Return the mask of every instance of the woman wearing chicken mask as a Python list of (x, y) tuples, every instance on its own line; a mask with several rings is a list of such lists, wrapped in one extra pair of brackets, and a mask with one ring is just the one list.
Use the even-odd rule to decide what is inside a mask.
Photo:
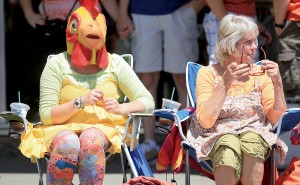
[[(56, 55), (49, 56), (41, 77), (40, 94), (40, 114), (42, 125), (34, 128), (29, 123), (29, 130), (22, 137), (20, 149), (23, 154), (30, 158), (42, 158), (46, 152), (51, 156), (47, 171), (47, 184), (71, 184), (75, 170), (79, 173), (80, 184), (102, 184), (105, 171), (105, 152), (117, 153), (121, 151), (121, 135), (119, 129), (124, 130), (127, 115), (133, 112), (150, 112), (154, 107), (153, 98), (140, 81), (130, 66), (119, 55), (107, 53), (105, 45), (106, 29), (105, 17), (96, 8), (97, 1), (80, 1), (81, 6), (71, 14), (66, 31), (67, 45), (67, 51)], [(123, 93), (131, 100), (127, 103), (119, 103)]]

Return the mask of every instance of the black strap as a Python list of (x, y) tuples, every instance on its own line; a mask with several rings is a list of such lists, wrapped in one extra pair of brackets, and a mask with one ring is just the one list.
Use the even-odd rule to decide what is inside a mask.
[[(69, 16), (70, 16), (75, 6), (78, 1), (79, 0), (76, 0), (72, 6), (72, 7), (66, 17), (66, 21), (67, 20)], [(46, 11), (45, 4), (44, 5), (44, 0), (42, 2), (44, 13), (46, 17), (46, 21), (48, 18)]]

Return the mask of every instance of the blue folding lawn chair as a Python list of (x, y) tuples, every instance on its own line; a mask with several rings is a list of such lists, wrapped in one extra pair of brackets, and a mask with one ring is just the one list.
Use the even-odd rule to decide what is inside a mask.
[[(187, 139), (183, 130), (183, 121), (188, 120), (195, 110), (196, 108), (196, 93), (195, 95), (196, 87), (196, 79), (198, 72), (202, 66), (199, 64), (192, 62), (188, 62), (186, 68), (186, 82), (188, 98), (187, 106), (190, 109), (184, 109), (177, 112), (172, 111), (168, 110), (157, 110), (154, 114), (159, 117), (167, 118), (174, 121), (175, 124), (178, 128), (182, 140), (181, 144), (183, 148), (186, 153), (185, 166), (185, 184), (190, 185), (190, 157), (197, 161), (195, 150)], [(291, 130), (295, 127), (296, 124), (300, 122), (300, 108), (291, 108), (286, 111), (280, 118), (277, 124), (272, 128), (271, 132), (276, 133), (279, 137), (279, 135)], [(270, 166), (271, 171), (270, 174), (270, 184), (273, 185), (275, 184), (276, 171), (275, 158), (275, 150), (276, 146), (274, 146), (270, 156)], [(212, 175), (212, 162), (208, 159), (204, 159), (199, 162), (198, 160), (199, 169), (203, 169), (206, 172), (211, 172), (210, 175)], [(208, 174), (202, 174), (207, 175)], [(208, 177), (211, 178), (211, 176)]]

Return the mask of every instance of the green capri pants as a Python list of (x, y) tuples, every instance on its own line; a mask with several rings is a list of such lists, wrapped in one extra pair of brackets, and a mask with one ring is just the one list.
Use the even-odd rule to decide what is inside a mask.
[(236, 178), (239, 182), (241, 176), (242, 168), (242, 153), (244, 152), (251, 156), (264, 160), (271, 150), (271, 146), (268, 145), (260, 135), (250, 131), (248, 131), (237, 135), (231, 134), (226, 134), (220, 137), (216, 142), (212, 150), (208, 156), (212, 159), (213, 167), (213, 171), (217, 168), (222, 165), (226, 166), (230, 166), (236, 170)]

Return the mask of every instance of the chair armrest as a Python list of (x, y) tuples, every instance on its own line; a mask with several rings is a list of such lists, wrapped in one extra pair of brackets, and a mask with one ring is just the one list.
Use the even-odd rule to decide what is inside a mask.
[[(176, 112), (170, 109), (157, 109), (153, 110), (153, 114), (158, 117), (160, 117), (172, 120), (173, 121), (175, 121), (175, 124), (178, 125), (178, 122), (181, 122), (186, 120), (194, 113), (195, 109), (196, 108), (184, 108), (186, 109), (182, 109)], [(178, 118), (178, 120), (175, 119), (175, 114)]]
[[(131, 142), (130, 146), (131, 152), (134, 149), (135, 145), (134, 138), (138, 139), (139, 135), (140, 128), (141, 122), (141, 118), (144, 117), (150, 117), (155, 116), (151, 113), (147, 113), (137, 112), (136, 113), (132, 113), (128, 115), (128, 118), (125, 126), (125, 130), (123, 135), (122, 142), (125, 143), (126, 137), (129, 137), (131, 138)], [(132, 128), (132, 132), (131, 136), (129, 136), (129, 127), (132, 123), (133, 127)]]
[(281, 116), (277, 124), (270, 130), (274, 133), (276, 133), (276, 135), (279, 135), (291, 130), (300, 122), (300, 108), (289, 108), (291, 109), (287, 109)]
[(153, 111), (153, 114), (159, 117), (167, 118), (168, 119), (173, 120), (176, 126), (178, 127), (179, 133), (183, 141), (188, 141), (185, 135), (185, 133), (183, 133), (182, 122), (187, 120), (187, 119), (191, 117), (195, 110), (195, 108), (189, 107), (190, 108), (185, 108), (176, 112), (172, 111), (174, 110), (166, 109), (157, 109)]
[(19, 122), (23, 124), (24, 126), (25, 133), (27, 130), (27, 123), (26, 125), (27, 121), (26, 118), (23, 117), (22, 114), (10, 111), (5, 111), (0, 113), (0, 117), (1, 117), (9, 123), (12, 122)]

